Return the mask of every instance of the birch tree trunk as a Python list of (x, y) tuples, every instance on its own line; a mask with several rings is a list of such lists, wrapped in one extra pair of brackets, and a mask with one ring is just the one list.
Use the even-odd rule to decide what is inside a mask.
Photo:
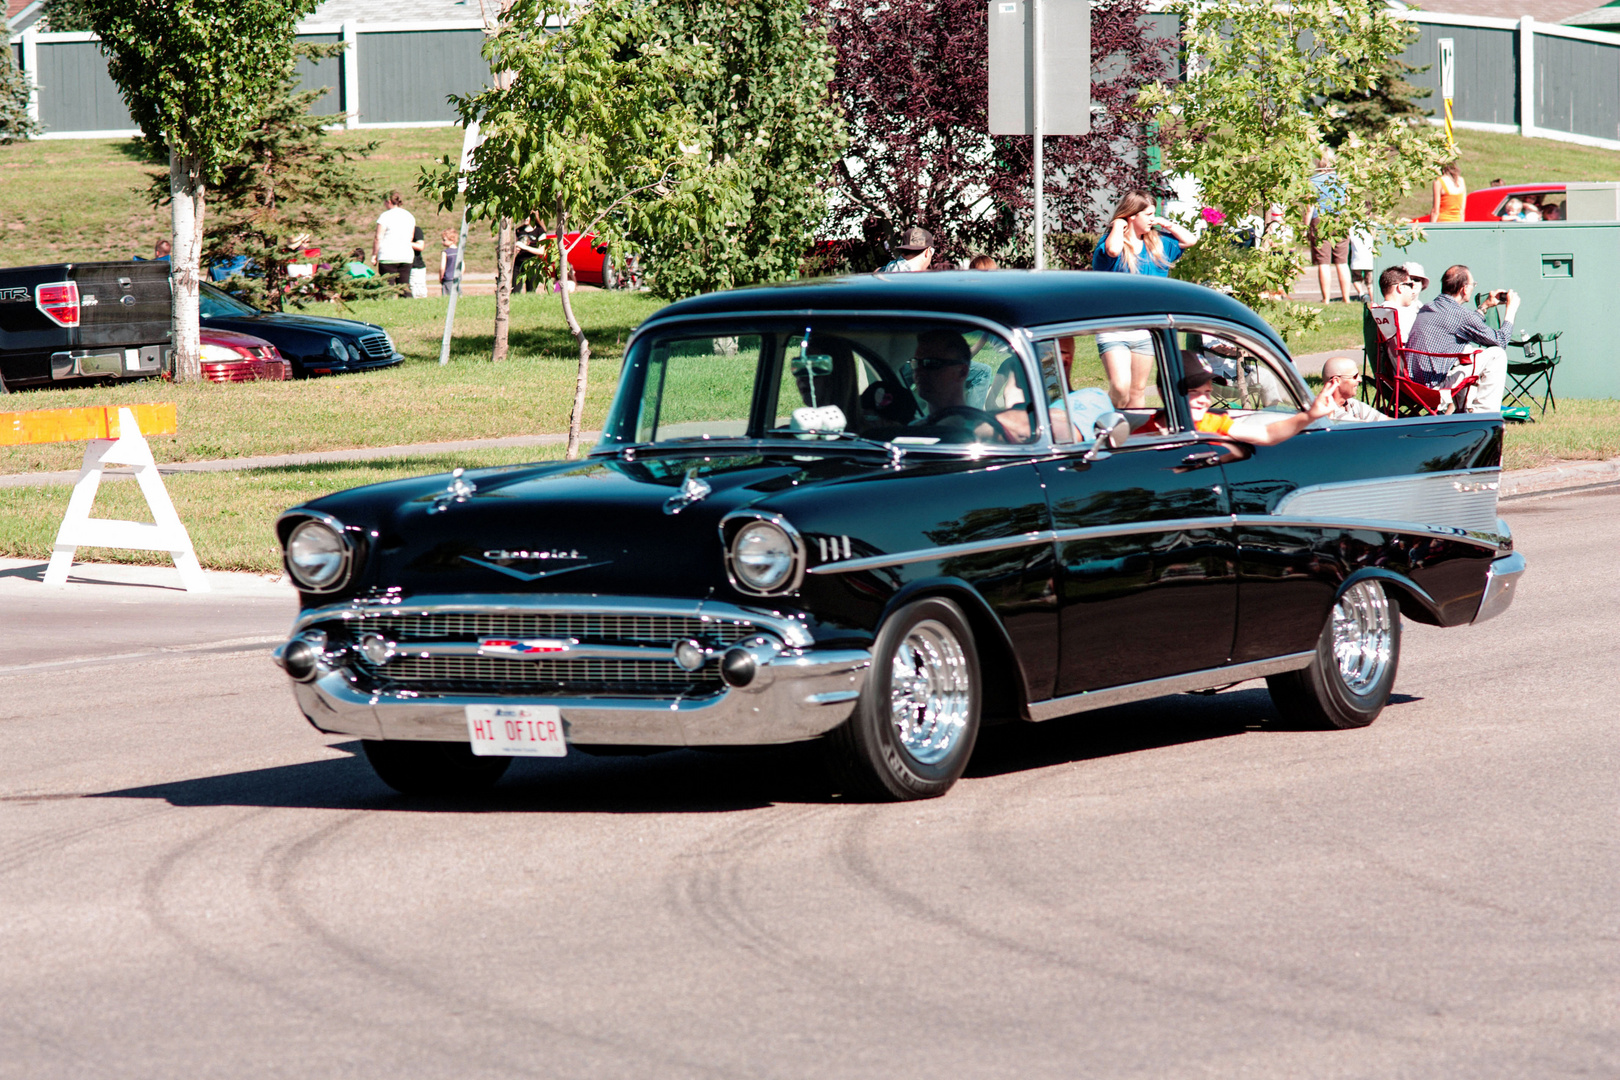
[(200, 262), (205, 200), (205, 189), (200, 174), (200, 162), (182, 157), (171, 149), (170, 176), (172, 236), (171, 267), (171, 339), (173, 351), (173, 377), (177, 383), (200, 378)]
[(567, 228), (565, 203), (559, 198), (557, 202), (557, 226), (555, 232), (559, 272), (558, 285), (567, 326), (578, 342), (579, 358), (575, 395), (570, 420), (566, 452), (567, 459), (578, 458), (583, 413), (588, 386), (589, 342), (572, 309), (565, 238)]
[(496, 305), (492, 361), (497, 362), (507, 360), (509, 348), (509, 331), (513, 270), (515, 251), (515, 230), (513, 218), (503, 217), (499, 220), (496, 249)]

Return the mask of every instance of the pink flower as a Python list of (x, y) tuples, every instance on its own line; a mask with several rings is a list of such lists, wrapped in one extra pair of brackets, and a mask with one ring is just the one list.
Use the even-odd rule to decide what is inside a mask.
[(1219, 209), (1212, 207), (1204, 207), (1201, 212), (1204, 221), (1211, 225), (1220, 225), (1225, 221), (1226, 215)]

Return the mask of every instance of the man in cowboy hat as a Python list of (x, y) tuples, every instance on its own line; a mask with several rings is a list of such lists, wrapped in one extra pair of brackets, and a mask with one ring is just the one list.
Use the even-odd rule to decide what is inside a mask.
[(879, 272), (915, 272), (929, 270), (934, 254), (934, 237), (929, 231), (917, 226), (912, 226), (903, 233), (897, 246), (900, 256), (881, 267)]

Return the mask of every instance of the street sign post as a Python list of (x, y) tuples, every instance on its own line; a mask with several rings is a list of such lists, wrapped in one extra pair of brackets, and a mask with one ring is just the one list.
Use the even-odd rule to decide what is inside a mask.
[(1036, 269), (1045, 269), (1044, 232), (1044, 137), (1048, 135), (1082, 135), (1090, 132), (1090, 0), (989, 0), (989, 133), (993, 135), (1027, 135), (1033, 137), (1034, 258)]
[(1448, 144), (1454, 147), (1453, 126), (1453, 107), (1455, 64), (1455, 47), (1453, 38), (1442, 38), (1437, 40), (1439, 60), (1442, 96), (1444, 105), (1444, 118)]

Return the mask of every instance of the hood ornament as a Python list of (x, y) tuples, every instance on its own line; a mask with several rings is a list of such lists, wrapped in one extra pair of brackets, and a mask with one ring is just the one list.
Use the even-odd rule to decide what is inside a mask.
[(426, 513), (432, 514), (443, 512), (453, 503), (464, 503), (476, 492), (476, 486), (472, 481), (462, 478), (466, 469), (458, 467), (453, 472), (451, 481), (444, 491), (435, 497)]
[(712, 491), (711, 484), (697, 476), (696, 469), (688, 471), (679, 492), (667, 499), (663, 505), (663, 512), (667, 515), (677, 514), (683, 509), (707, 497)]

